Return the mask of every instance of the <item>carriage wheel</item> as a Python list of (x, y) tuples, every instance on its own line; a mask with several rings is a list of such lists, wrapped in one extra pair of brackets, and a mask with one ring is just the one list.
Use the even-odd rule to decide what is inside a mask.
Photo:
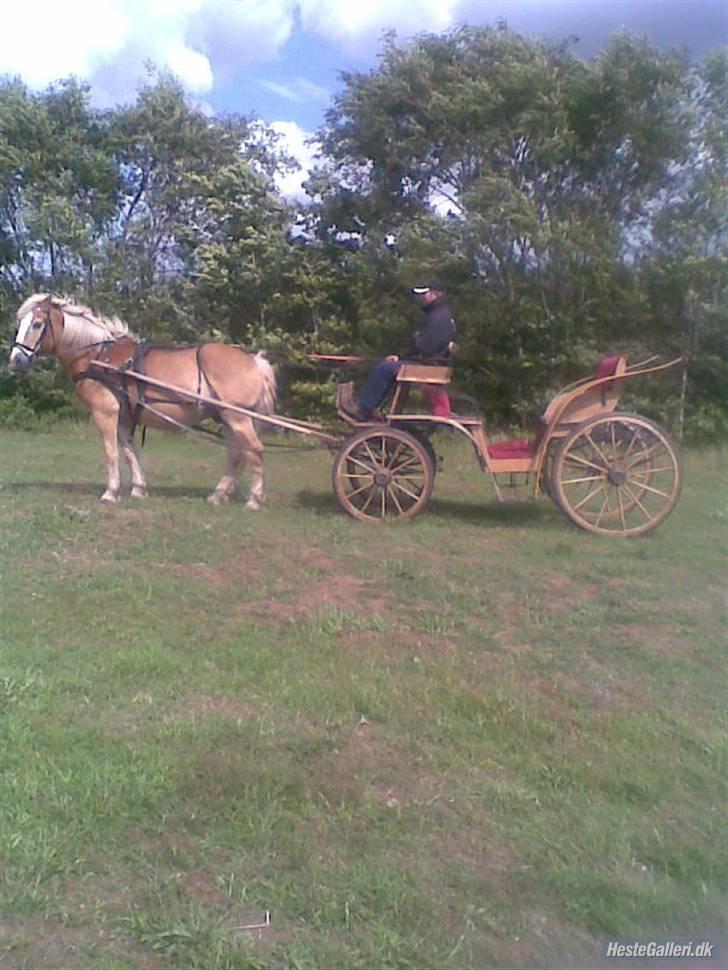
[(643, 534), (653, 529), (667, 517), (677, 502), (682, 484), (682, 468), (676, 448), (668, 434), (655, 423), (639, 416), (612, 414), (589, 419), (563, 440), (555, 457), (550, 481), (554, 499), (566, 516), (579, 527), (596, 533), (630, 536)]
[(423, 443), (409, 433), (392, 428), (367, 428), (346, 440), (337, 453), (334, 463), (332, 476), (334, 493), (343, 509), (352, 516), (363, 521), (413, 518), (427, 505), (433, 488), (435, 473), (430, 455)]

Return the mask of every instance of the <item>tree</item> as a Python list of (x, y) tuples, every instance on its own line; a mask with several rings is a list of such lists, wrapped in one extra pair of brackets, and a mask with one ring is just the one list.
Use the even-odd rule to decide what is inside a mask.
[(674, 353), (683, 355), (681, 391), (677, 399), (676, 422), (681, 438), (687, 422), (694, 434), (725, 434), (728, 430), (725, 389), (728, 384), (728, 329), (724, 312), (728, 303), (728, 272), (726, 214), (728, 207), (728, 183), (726, 176), (728, 136), (725, 108), (728, 86), (723, 55), (712, 55), (693, 74), (689, 105), (691, 112), (691, 150), (688, 162), (676, 168), (655, 213), (650, 244), (644, 248), (640, 267), (652, 310), (652, 328)]
[(584, 364), (626, 336), (629, 321), (644, 312), (631, 265), (634, 232), (643, 222), (670, 166), (687, 152), (686, 71), (680, 57), (662, 54), (629, 35), (617, 35), (591, 65), (580, 61), (566, 45), (532, 42), (506, 29), (468, 28), (441, 35), (423, 35), (402, 48), (390, 34), (376, 71), (343, 75), (344, 88), (327, 115), (321, 138), (327, 163), (309, 186), (320, 195), (321, 232), (330, 224), (359, 231), (364, 249), (390, 234), (395, 238), (399, 271), (415, 266), (437, 269), (458, 284), (464, 372), (474, 385), (485, 386), (488, 410), (509, 418), (523, 418), (553, 381), (583, 373)]

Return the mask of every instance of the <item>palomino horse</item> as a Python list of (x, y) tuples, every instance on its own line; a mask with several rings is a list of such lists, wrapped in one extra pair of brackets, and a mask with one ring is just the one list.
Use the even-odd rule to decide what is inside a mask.
[[(119, 445), (131, 471), (131, 495), (139, 499), (147, 496), (147, 481), (133, 442), (133, 430), (137, 423), (159, 429), (196, 425), (206, 418), (213, 418), (223, 424), (227, 449), (226, 470), (208, 500), (217, 503), (228, 501), (234, 490), (237, 477), (248, 457), (251, 465), (251, 487), (247, 507), (257, 509), (264, 500), (263, 447), (250, 417), (225, 409), (225, 403), (252, 410), (264, 415), (273, 414), (276, 394), (275, 372), (262, 353), (252, 356), (232, 346), (207, 342), (196, 347), (157, 346), (139, 341), (119, 319), (101, 317), (87, 308), (51, 294), (37, 294), (27, 299), (17, 312), (18, 325), (8, 365), (19, 373), (27, 370), (39, 352), (56, 355), (67, 373), (72, 377), (78, 397), (86, 404), (102, 437), (107, 467), (107, 486), (101, 500), (112, 503), (118, 500), (120, 488)], [(219, 406), (199, 403), (124, 376), (124, 368), (143, 373), (152, 379), (219, 402)], [(98, 361), (119, 369), (114, 372), (93, 366)]]

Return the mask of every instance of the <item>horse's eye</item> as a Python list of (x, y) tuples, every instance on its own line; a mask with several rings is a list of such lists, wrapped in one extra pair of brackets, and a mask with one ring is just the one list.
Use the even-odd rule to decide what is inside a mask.
[(41, 325), (41, 321), (37, 321), (33, 323), (33, 329), (40, 329)]

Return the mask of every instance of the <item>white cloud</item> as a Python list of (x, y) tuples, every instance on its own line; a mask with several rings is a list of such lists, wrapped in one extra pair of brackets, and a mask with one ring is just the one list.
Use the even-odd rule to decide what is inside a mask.
[(369, 0), (365, 3), (353, 3), (349, 0), (304, 0), (300, 6), (301, 22), (304, 27), (330, 39), (335, 40), (350, 48), (363, 42), (378, 42), (383, 30), (391, 28), (406, 35), (425, 32), (438, 32), (452, 25), (459, 0)]
[(122, 4), (106, 1), (88, 5), (71, 1), (67, 4), (40, 1), (8, 4), (3, 7), (0, 37), (0, 72), (21, 76), (30, 86), (39, 87), (71, 73), (84, 77), (89, 75), (95, 67), (119, 54), (130, 29), (130, 17), (125, 13)]
[(295, 0), (92, 0), (28, 0), (4, 5), (0, 38), (0, 73), (18, 75), (34, 89), (71, 74), (90, 81), (103, 102), (124, 100), (133, 94), (147, 62), (172, 70), (189, 90), (197, 94), (209, 92), (220, 77), (242, 65), (273, 60), (293, 28)]
[(209, 91), (213, 85), (213, 77), (211, 65), (207, 57), (181, 44), (173, 44), (166, 50), (165, 61), (174, 74), (183, 79), (191, 92), (202, 93)]
[[(298, 22), (303, 30), (336, 44), (342, 52), (338, 67), (345, 67), (347, 58), (370, 59), (377, 52), (382, 32), (391, 27), (403, 38), (422, 32), (440, 32), (460, 21), (482, 24), (503, 16), (518, 30), (562, 36), (579, 32), (594, 45), (622, 22), (660, 38), (662, 44), (687, 42), (688, 34), (697, 50), (704, 49), (713, 36), (716, 44), (725, 33), (720, 0), (662, 0), (610, 0), (602, 3), (571, 0), (100, 0), (98, 0), (14, 0), (3, 5), (0, 27), (0, 72), (19, 76), (34, 89), (71, 74), (90, 81), (96, 102), (112, 104), (132, 97), (148, 61), (174, 71), (188, 88), (198, 96), (235, 77), (246, 66), (270, 63), (287, 53), (283, 48)], [(277, 92), (293, 103), (322, 98), (320, 89), (308, 88), (297, 79)], [(300, 63), (291, 70), (291, 77), (305, 72), (307, 65)], [(666, 18), (660, 12), (668, 6), (675, 16)]]
[(276, 184), (280, 192), (288, 198), (304, 201), (309, 199), (302, 187), (302, 182), (308, 178), (309, 172), (315, 165), (315, 156), (318, 149), (318, 145), (307, 143), (312, 137), (312, 133), (304, 130), (296, 123), (292, 121), (275, 121), (270, 126), (280, 137), (280, 147), (286, 152), (295, 158), (301, 167), (300, 170), (277, 176)]
[[(439, 30), (451, 25), (458, 0), (371, 0), (367, 3), (353, 3), (349, 0), (64, 0), (22, 0), (4, 5), (0, 38), (0, 73), (17, 74), (34, 89), (71, 74), (90, 81), (101, 101), (124, 100), (133, 94), (146, 62), (172, 70), (189, 90), (199, 95), (210, 91), (214, 85), (233, 76), (243, 66), (274, 61), (291, 35), (297, 16), (303, 28), (352, 50), (360, 44), (376, 46), (382, 30), (390, 26), (405, 33)], [(292, 100), (318, 100), (329, 94), (313, 83), (297, 78), (278, 93)]]

